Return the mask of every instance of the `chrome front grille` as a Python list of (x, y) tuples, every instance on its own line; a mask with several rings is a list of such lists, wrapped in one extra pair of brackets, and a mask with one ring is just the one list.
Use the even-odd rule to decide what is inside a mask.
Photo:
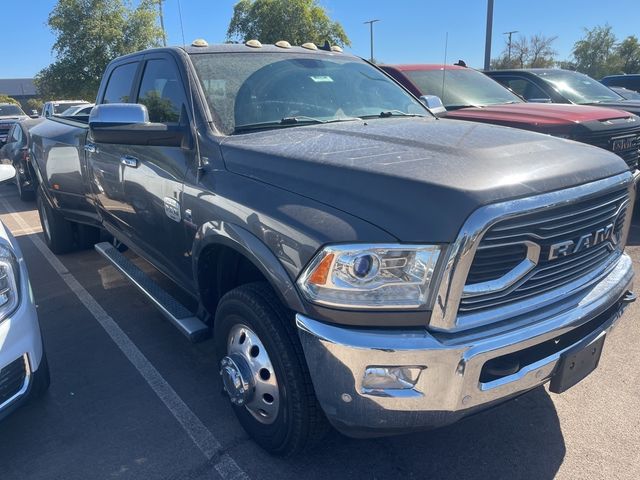
[[(638, 168), (638, 164), (640, 157), (640, 128), (631, 129), (625, 128), (590, 134), (585, 136), (578, 137), (577, 140), (611, 151), (622, 158), (632, 171)], [(614, 149), (615, 139), (634, 137), (638, 139), (634, 144), (633, 142), (621, 149)]]
[[(608, 269), (621, 254), (620, 240), (622, 236), (629, 207), (629, 193), (626, 187), (530, 213), (513, 216), (492, 225), (482, 237), (467, 276), (466, 285), (477, 286), (479, 282), (489, 282), (496, 281), (524, 259), (524, 249), (520, 247), (526, 242), (533, 242), (540, 246), (540, 253), (535, 265), (516, 282), (499, 291), (474, 290), (481, 293), (463, 294), (458, 308), (460, 315), (479, 313), (549, 292), (562, 286), (584, 279), (584, 284), (607, 273)], [(573, 251), (563, 256), (554, 257), (558, 245), (569, 241), (574, 241)], [(608, 231), (606, 227), (612, 227), (612, 234), (605, 239), (604, 233), (593, 233)]]

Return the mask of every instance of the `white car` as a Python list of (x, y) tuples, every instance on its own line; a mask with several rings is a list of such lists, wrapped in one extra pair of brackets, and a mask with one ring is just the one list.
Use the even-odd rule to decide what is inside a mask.
[[(49, 385), (49, 370), (43, 346), (36, 309), (25, 263), (19, 246), (15, 239), (5, 226), (0, 221), (0, 420), (28, 399), (44, 394)], [(0, 184), (9, 181), (15, 176), (15, 169), (10, 165), (0, 165)]]

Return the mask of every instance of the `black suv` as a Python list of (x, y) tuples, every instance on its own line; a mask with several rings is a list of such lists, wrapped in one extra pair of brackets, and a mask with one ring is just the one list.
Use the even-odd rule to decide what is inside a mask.
[(601, 83), (609, 87), (621, 87), (638, 92), (640, 92), (640, 74), (626, 74), (624, 75), (612, 75), (602, 78)]

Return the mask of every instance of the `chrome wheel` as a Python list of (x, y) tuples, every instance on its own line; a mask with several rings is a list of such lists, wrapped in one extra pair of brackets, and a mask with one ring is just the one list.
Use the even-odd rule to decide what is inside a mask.
[(237, 324), (230, 330), (227, 345), (227, 355), (220, 361), (220, 372), (225, 390), (234, 405), (243, 406), (261, 423), (270, 424), (276, 420), (278, 413), (280, 400), (277, 380), (273, 366), (266, 349), (258, 336), (246, 326), (241, 324)]

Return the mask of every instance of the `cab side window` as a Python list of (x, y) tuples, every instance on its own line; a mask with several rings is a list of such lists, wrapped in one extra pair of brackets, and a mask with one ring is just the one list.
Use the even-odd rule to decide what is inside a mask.
[(500, 82), (510, 88), (516, 93), (521, 96), (526, 100), (530, 100), (534, 99), (539, 100), (551, 100), (549, 96), (545, 92), (532, 82), (523, 78), (508, 77), (503, 79), (501, 77)]
[(22, 130), (19, 125), (15, 124), (12, 128), (12, 131), (9, 137), (9, 142), (21, 142), (22, 138)]
[(112, 103), (129, 103), (134, 80), (137, 69), (138, 63), (135, 62), (122, 65), (115, 68), (112, 72), (109, 78), (102, 101), (103, 104)]
[(153, 59), (146, 62), (138, 98), (138, 103), (146, 105), (149, 115), (149, 121), (156, 123), (176, 123), (180, 121), (183, 108), (186, 104), (186, 95), (176, 65), (169, 59)]

